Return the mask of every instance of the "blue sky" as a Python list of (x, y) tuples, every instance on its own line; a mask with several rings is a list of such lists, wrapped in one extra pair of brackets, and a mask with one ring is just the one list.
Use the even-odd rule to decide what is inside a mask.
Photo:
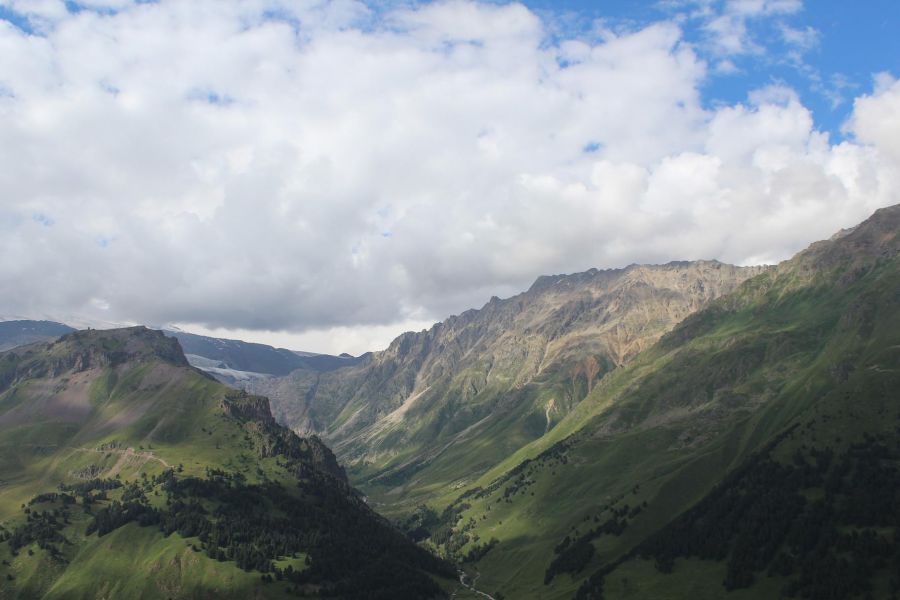
[[(716, 53), (708, 45), (710, 35), (703, 19), (689, 18), (682, 22), (685, 37), (712, 66), (727, 58), (738, 68), (734, 73), (716, 73), (714, 67), (702, 91), (706, 104), (745, 102), (748, 91), (772, 84), (786, 84), (798, 93), (803, 104), (813, 112), (818, 127), (829, 132), (835, 141), (844, 138), (841, 127), (852, 110), (852, 98), (872, 90), (874, 73), (887, 72), (897, 76), (900, 71), (900, 2), (893, 0), (806, 0), (799, 10), (769, 18), (747, 19), (748, 34), (765, 52), (726, 56)], [(561, 18), (563, 35), (578, 31), (585, 36), (595, 29), (598, 19), (614, 29), (635, 29), (697, 8), (689, 2), (675, 2), (608, 0), (525, 0), (524, 4), (536, 12)], [(785, 43), (782, 26), (810, 33), (810, 45), (799, 54), (800, 61), (788, 57), (798, 49)], [(713, 0), (710, 5), (720, 11), (725, 3)]]

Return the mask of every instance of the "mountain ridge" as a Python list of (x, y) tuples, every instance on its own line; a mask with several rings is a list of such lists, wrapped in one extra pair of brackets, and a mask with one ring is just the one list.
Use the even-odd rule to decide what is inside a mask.
[[(229, 385), (235, 386), (237, 382), (246, 379), (263, 379), (286, 374), (301, 368), (316, 371), (326, 371), (356, 364), (362, 359), (346, 354), (338, 356), (277, 348), (264, 344), (232, 339), (208, 337), (170, 328), (153, 326), (148, 328), (163, 331), (169, 336), (179, 340), (190, 363)], [(69, 325), (54, 321), (19, 320), (0, 321), (0, 351), (35, 342), (50, 341), (77, 330)], [(125, 329), (129, 327), (101, 327), (100, 330)]]
[(286, 375), (294, 370), (302, 368), (318, 371), (326, 371), (355, 364), (358, 359), (349, 355), (341, 356), (295, 351), (263, 344), (232, 339), (208, 337), (178, 330), (161, 328), (166, 334), (179, 340), (186, 354), (200, 356), (219, 363), (218, 368), (272, 376)]
[[(448, 566), (413, 550), (366, 507), (347, 478), (419, 543), (479, 574), (479, 585), (511, 597), (578, 600), (638, 597), (746, 598), (791, 597), (892, 597), (900, 588), (885, 566), (900, 560), (900, 513), (891, 498), (900, 498), (900, 410), (895, 401), (900, 379), (900, 205), (879, 210), (867, 220), (772, 267), (745, 268), (701, 260), (541, 277), (524, 293), (455, 315), (427, 330), (399, 335), (384, 352), (365, 355), (359, 364), (338, 370), (299, 369), (284, 378), (261, 380), (289, 394), (270, 401), (246, 390), (228, 390), (189, 363), (178, 341), (146, 328), (76, 332), (0, 354), (0, 554), (7, 540), (14, 584), (0, 582), (0, 589), (58, 598), (78, 587), (59, 558), (98, 568), (92, 540), (142, 536), (167, 544), (155, 531), (179, 526), (169, 503), (199, 501), (184, 489), (211, 489), (223, 515), (239, 509), (233, 486), (261, 507), (269, 497), (300, 520), (278, 524), (300, 542), (303, 499), (280, 491), (296, 478), (344, 512), (416, 568), (405, 572), (397, 562), (366, 570), (379, 559), (352, 546), (311, 547), (313, 569), (285, 580), (309, 593), (354, 594), (363, 577), (395, 570), (393, 598), (450, 590)], [(203, 565), (225, 563), (226, 573), (289, 573), (278, 565), (301, 566), (284, 555), (200, 538)], [(79, 481), (103, 481), (117, 474), (127, 478), (126, 488), (100, 500), (94, 516), (76, 518), (60, 498)], [(36, 521), (80, 542), (78, 553), (47, 538), (26, 557), (16, 551), (38, 543), (29, 524)], [(363, 562), (335, 583), (323, 567), (345, 554)], [(291, 419), (335, 444), (337, 456), (316, 435), (302, 438), (277, 423)], [(286, 590), (287, 582), (264, 589), (244, 578), (242, 585), (266, 597)], [(36, 565), (53, 566), (55, 591), (45, 588)], [(189, 522), (225, 533), (214, 519), (194, 514)], [(75, 519), (75, 528), (54, 526), (48, 514)], [(344, 519), (326, 511), (319, 516), (343, 532)], [(284, 405), (302, 391), (297, 414)], [(123, 523), (117, 502), (134, 512)], [(67, 486), (49, 494), (47, 480)], [(250, 530), (273, 532), (252, 519)], [(337, 457), (351, 460), (346, 472)], [(152, 494), (166, 494), (165, 507)]]
[[(848, 507), (870, 505), (899, 492), (900, 450), (894, 427), (900, 416), (895, 400), (900, 380), (900, 205), (879, 211), (844, 236), (815, 244), (688, 317), (633, 361), (609, 375), (556, 427), (480, 477), (440, 496), (408, 520), (409, 530), (455, 556), (473, 555), (483, 583), (512, 597), (574, 598), (681, 597), (703, 598), (827, 597), (890, 597), (898, 589), (854, 541), (847, 528), (857, 529), (860, 537), (896, 533), (892, 507), (879, 509), (871, 521), (856, 516)], [(852, 474), (879, 464), (881, 488)], [(900, 547), (886, 543), (883, 556), (900, 556)], [(804, 536), (813, 536), (812, 547), (797, 543)], [(777, 525), (765, 520), (787, 510)], [(820, 519), (821, 525), (805, 529), (810, 519)], [(831, 582), (823, 587), (808, 583), (817, 579)], [(772, 504), (765, 491), (784, 502)]]
[(53, 321), (44, 321), (13, 319), (11, 320), (0, 321), (0, 351), (4, 351), (21, 345), (53, 339), (76, 330), (72, 327)]
[(139, 597), (151, 599), (176, 597), (289, 598), (299, 595), (353, 598), (433, 597), (452, 584), (456, 575), (450, 565), (417, 547), (367, 506), (362, 496), (352, 488), (331, 450), (315, 437), (302, 438), (274, 421), (266, 398), (229, 388), (188, 363), (177, 340), (141, 326), (124, 329), (76, 331), (53, 341), (20, 346), (0, 355), (0, 596), (6, 598), (50, 598)]
[(507, 299), (493, 298), (482, 307), (454, 315), (424, 331), (402, 333), (384, 351), (364, 355), (359, 365), (322, 374), (299, 370), (283, 378), (246, 382), (245, 389), (269, 396), (278, 419), (300, 432), (321, 434), (349, 466), (353, 479), (380, 502), (380, 494), (429, 471), (435, 474), (434, 485), (451, 483), (441, 478), (439, 461), (456, 461), (470, 443), (484, 448), (488, 439), (500, 440), (496, 455), (467, 461), (473, 475), (553, 428), (606, 374), (631, 359), (686, 316), (767, 267), (737, 267), (714, 261), (676, 261), (663, 265), (633, 265), (623, 268), (539, 277), (527, 291)]

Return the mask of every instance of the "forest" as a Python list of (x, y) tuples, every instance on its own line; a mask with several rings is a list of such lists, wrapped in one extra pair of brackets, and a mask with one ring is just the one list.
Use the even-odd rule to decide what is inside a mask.
[(726, 562), (723, 590), (747, 589), (762, 577), (780, 577), (785, 582), (782, 589), (783, 597), (840, 600), (879, 596), (878, 581), (887, 578), (889, 598), (900, 598), (900, 443), (894, 438), (865, 434), (863, 439), (840, 450), (828, 446), (822, 449), (803, 445), (796, 449), (788, 462), (776, 461), (772, 454), (784, 435), (732, 472), (701, 501), (639, 545), (630, 554), (597, 570), (579, 589), (576, 600), (602, 600), (604, 577), (627, 559), (638, 557), (653, 560), (659, 573), (672, 573), (680, 557)]
[[(207, 468), (205, 477), (179, 477), (172, 468), (157, 476), (124, 483), (115, 479), (99, 479), (63, 487), (64, 491), (38, 495), (25, 507), (26, 523), (3, 535), (14, 551), (35, 541), (58, 556), (57, 546), (69, 543), (60, 532), (68, 520), (69, 510), (80, 503), (82, 510), (91, 515), (85, 534), (102, 536), (130, 523), (157, 528), (163, 536), (178, 534), (190, 541), (192, 549), (218, 561), (234, 561), (240, 569), (259, 573), (263, 582), (286, 581), (288, 591), (300, 597), (313, 590), (318, 595), (364, 600), (409, 597), (431, 597), (441, 593), (440, 587), (427, 573), (455, 579), (454, 567), (415, 545), (370, 510), (360, 498), (335, 485), (331, 476), (312, 470), (291, 490), (278, 482), (247, 484), (243, 475)], [(274, 562), (287, 558), (301, 559), (280, 569)], [(121, 496), (109, 501), (107, 491), (121, 488)], [(60, 507), (44, 510), (37, 507), (51, 504)]]

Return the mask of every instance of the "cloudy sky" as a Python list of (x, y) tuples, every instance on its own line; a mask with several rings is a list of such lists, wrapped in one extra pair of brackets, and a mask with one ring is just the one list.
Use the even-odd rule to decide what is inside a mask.
[(891, 0), (664, 0), (657, 2), (444, 2), (280, 0), (0, 0), (0, 315), (164, 324), (308, 350), (356, 353), (385, 346), (394, 335), (527, 288), (538, 275), (706, 257), (741, 264), (776, 262), (885, 206), (900, 202), (900, 7)]

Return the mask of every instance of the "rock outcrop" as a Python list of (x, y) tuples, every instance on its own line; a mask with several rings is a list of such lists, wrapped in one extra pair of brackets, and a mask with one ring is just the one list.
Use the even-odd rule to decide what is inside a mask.
[(161, 332), (139, 326), (127, 328), (107, 330), (85, 330), (71, 332), (52, 342), (39, 342), (14, 348), (0, 354), (0, 364), (5, 364), (6, 368), (0, 369), (0, 391), (21, 380), (48, 377), (57, 377), (66, 373), (76, 373), (131, 363), (136, 364), (146, 360), (159, 359), (173, 366), (190, 367), (177, 340), (164, 336)]

